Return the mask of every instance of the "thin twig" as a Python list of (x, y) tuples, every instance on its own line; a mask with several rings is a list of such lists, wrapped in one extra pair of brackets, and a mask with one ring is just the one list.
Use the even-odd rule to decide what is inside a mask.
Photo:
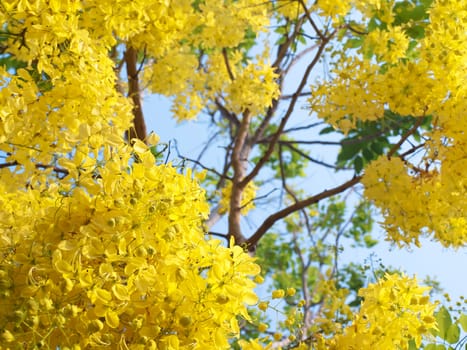
[(213, 236), (221, 237), (222, 238), (228, 240), (228, 235), (216, 232), (210, 231), (206, 234)]
[[(38, 169), (51, 169), (55, 172), (63, 175), (66, 176), (70, 173), (67, 169), (57, 167), (53, 165), (38, 163), (34, 166)], [(16, 161), (12, 161), (14, 162), (1, 163), (0, 165), (0, 169), (16, 166), (21, 166), (21, 164)]]
[(350, 170), (342, 167), (338, 167), (334, 165), (318, 160), (308, 155), (299, 149), (289, 144), (285, 144), (283, 145), (287, 147), (301, 156), (307, 159), (313, 163), (332, 169), (336, 170)]
[[(278, 98), (281, 100), (285, 100), (293, 98), (295, 96), (292, 94), (288, 94), (290, 95), (283, 95)], [(299, 97), (311, 96), (312, 94), (312, 92), (301, 92), (303, 93), (299, 94)]]
[(287, 75), (288, 73), (292, 68), (294, 66), (305, 56), (310, 52), (320, 46), (317, 44), (314, 45), (306, 48), (305, 49), (293, 57), (293, 58), (286, 68), (284, 70), (284, 75)]
[[(196, 159), (197, 162), (200, 162), (205, 153), (209, 148), (211, 144), (217, 137), (222, 132), (219, 130), (213, 134), (208, 140), (203, 147), (198, 156)], [(196, 167), (196, 164), (193, 168), (194, 171)]]
[[(199, 166), (203, 169), (209, 171), (213, 173), (219, 177), (225, 177), (225, 175), (220, 173), (216, 169), (210, 168), (206, 166), (201, 162), (195, 159), (194, 159), (181, 155), (180, 151), (179, 150), (176, 141), (174, 146), (177, 153), (177, 156), (185, 161), (188, 161), (193, 163)], [(227, 179), (231, 180), (231, 178), (227, 177)]]
[(400, 153), (400, 158), (404, 159), (406, 156), (413, 153), (419, 149), (424, 147), (426, 144), (427, 143), (422, 143), (412, 148), (401, 154)]
[(283, 133), (287, 133), (297, 131), (303, 130), (307, 130), (311, 128), (325, 124), (325, 122), (320, 121), (318, 122), (312, 123), (307, 125), (298, 127), (294, 127), (287, 129), (284, 130)]

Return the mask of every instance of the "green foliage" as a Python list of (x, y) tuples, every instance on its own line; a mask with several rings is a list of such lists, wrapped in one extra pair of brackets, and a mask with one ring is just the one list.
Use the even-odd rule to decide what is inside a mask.
[(467, 349), (467, 335), (464, 333), (467, 332), (467, 315), (464, 309), (454, 311), (458, 314), (457, 318), (453, 316), (454, 312), (452, 308), (442, 305), (435, 314), (438, 330), (432, 330), (432, 333), (435, 338), (432, 342), (428, 343), (423, 346), (423, 350), (454, 350)]
[(394, 20), (394, 24), (398, 25), (405, 24), (425, 22), (428, 21), (428, 11), (433, 1), (431, 0), (413, 0), (411, 1), (405, 0), (397, 2), (394, 6), (394, 11), (395, 15)]
[[(410, 116), (400, 116), (386, 109), (383, 120), (373, 121), (357, 121), (355, 128), (342, 138), (340, 142), (341, 146), (336, 162), (336, 166), (340, 168), (345, 167), (352, 167), (356, 173), (361, 173), (365, 166), (375, 159), (391, 150), (393, 146), (393, 137), (405, 134), (413, 125), (414, 119)], [(415, 141), (420, 142), (422, 135), (422, 130), (429, 130), (431, 127), (431, 116), (427, 116), (422, 123), (421, 128), (413, 133), (412, 136)], [(326, 127), (321, 130), (320, 134), (326, 134), (337, 131), (331, 127)]]
[(433, 332), (434, 335), (451, 344), (457, 343), (459, 339), (460, 333), (459, 326), (455, 323), (453, 323), (450, 313), (446, 307), (442, 306), (436, 313), (435, 316), (438, 326), (438, 331)]
[(467, 332), (467, 314), (462, 314), (459, 319), (458, 321), (462, 328), (464, 332)]

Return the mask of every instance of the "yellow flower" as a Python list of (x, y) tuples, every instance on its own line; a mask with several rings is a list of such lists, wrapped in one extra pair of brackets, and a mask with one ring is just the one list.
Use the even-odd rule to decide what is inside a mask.
[[(241, 204), (242, 207), (241, 210), (242, 215), (246, 215), (249, 211), (255, 208), (254, 200), (256, 197), (256, 193), (257, 187), (252, 181), (244, 188)], [(230, 209), (230, 200), (232, 188), (232, 183), (228, 182), (226, 186), (222, 189), (221, 194), (221, 199), (219, 204), (220, 208), (219, 209), (219, 213), (223, 214), (228, 212)]]
[(283, 298), (285, 295), (285, 291), (282, 289), (277, 289), (279, 290), (274, 290), (272, 293), (272, 298), (274, 299)]

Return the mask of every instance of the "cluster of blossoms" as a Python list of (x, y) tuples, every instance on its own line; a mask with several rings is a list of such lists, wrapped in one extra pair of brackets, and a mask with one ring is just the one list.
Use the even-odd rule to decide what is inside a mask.
[[(266, 336), (256, 339), (240, 341), (244, 349), (256, 350), (273, 348), (278, 341), (293, 347), (298, 350), (309, 349), (311, 340), (313, 349), (323, 350), (366, 349), (409, 349), (409, 343), (414, 342), (418, 349), (424, 338), (429, 337), (431, 331), (437, 330), (435, 315), (437, 304), (430, 302), (429, 287), (421, 287), (415, 278), (410, 278), (402, 274), (386, 274), (382, 279), (359, 290), (358, 295), (363, 299), (359, 311), (353, 314), (345, 303), (345, 295), (339, 295), (340, 291), (347, 292), (343, 290), (337, 290), (331, 286), (329, 281), (323, 284), (323, 288), (327, 288), (330, 294), (319, 312), (322, 318), (316, 317), (310, 330), (311, 338), (305, 339), (303, 331), (303, 314), (298, 310), (306, 304), (302, 299), (295, 308), (289, 312), (284, 323), (284, 327), (292, 326), (289, 337), (284, 337), (282, 333), (277, 332), (273, 333), (268, 331), (269, 326), (263, 322), (258, 325), (258, 331), (262, 333), (266, 332)], [(258, 309), (265, 312), (275, 308), (271, 304), (272, 300), (286, 298), (295, 294), (295, 290), (291, 288), (285, 290), (274, 290), (271, 295), (271, 301), (261, 301), (258, 305)], [(341, 323), (335, 318), (340, 314), (347, 317), (348, 322)]]
[[(109, 56), (110, 49), (120, 40), (128, 40), (135, 48), (145, 44), (148, 53), (163, 58), (170, 46), (198, 26), (204, 11), (195, 12), (190, 1), (167, 2), (153, 1), (51, 1), (2, 2), (0, 16), (9, 33), (4, 43), (8, 55), (26, 64), (14, 73), (1, 68), (0, 149), (8, 166), (0, 168), (0, 278), (0, 348), (20, 349), (38, 347), (70, 349), (103, 347), (141, 349), (229, 348), (229, 338), (239, 334), (238, 318), (249, 319), (245, 305), (257, 303), (252, 277), (260, 272), (252, 257), (238, 247), (225, 248), (219, 241), (206, 238), (202, 223), (209, 212), (204, 193), (190, 172), (183, 175), (170, 165), (158, 166), (148, 146), (139, 140), (126, 141), (123, 136), (132, 125), (132, 106), (116, 87), (115, 64)], [(169, 83), (167, 93), (178, 92)], [(231, 3), (245, 8), (245, 1)], [(232, 11), (233, 21), (240, 13)], [(146, 142), (157, 142), (153, 135)], [(186, 59), (184, 67), (193, 68)], [(243, 26), (251, 25), (243, 19)]]
[(393, 5), (380, 1), (375, 1), (359, 9), (369, 18), (376, 15), (382, 25), (361, 36), (362, 43), (356, 55), (343, 57), (337, 61), (333, 79), (326, 83), (315, 87), (311, 103), (314, 111), (344, 132), (355, 128), (357, 121), (373, 121), (383, 118), (386, 109), (403, 116), (412, 116), (415, 124), (417, 118), (431, 117), (432, 129), (423, 133), (424, 143), (420, 151), (422, 156), (412, 163), (398, 159), (381, 158), (368, 167), (363, 180), (368, 198), (372, 200), (381, 208), (390, 239), (399, 244), (412, 243), (419, 244), (420, 235), (431, 235), (445, 246), (463, 246), (467, 240), (465, 221), (467, 210), (463, 199), (467, 193), (464, 176), (465, 163), (466, 125), (467, 96), (466, 85), (467, 54), (463, 47), (467, 38), (465, 27), (467, 22), (466, 1), (434, 1), (426, 11), (426, 19), (404, 22), (398, 19)]
[[(140, 140), (125, 140), (123, 136), (131, 127), (133, 107), (120, 91), (123, 85), (115, 74), (119, 51), (124, 44), (151, 57), (143, 73), (149, 90), (174, 97), (174, 112), (179, 119), (193, 118), (208, 101), (222, 98), (233, 112), (261, 115), (279, 95), (276, 72), (262, 55), (253, 62), (236, 50), (248, 31), (259, 32), (268, 22), (268, 7), (251, 0), (223, 1), (126, 1), (20, 0), (0, 3), (0, 17), (7, 33), (2, 41), (2, 53), (25, 65), (14, 72), (0, 67), (0, 150), (6, 161), (0, 169), (0, 312), (1, 348), (19, 349), (36, 347), (70, 349), (102, 347), (140, 349), (228, 349), (230, 338), (240, 334), (238, 318), (250, 319), (245, 306), (258, 303), (251, 278), (259, 273), (259, 266), (239, 246), (223, 247), (219, 241), (206, 238), (202, 227), (208, 211), (203, 192), (190, 172), (184, 175), (169, 165), (157, 165), (149, 147)], [(381, 75), (368, 60), (344, 62), (365, 73), (341, 75), (344, 86), (372, 74), (378, 81), (369, 87), (357, 84), (348, 91), (368, 109), (367, 119), (378, 118), (380, 110), (370, 111), (371, 102), (382, 98), (383, 89), (370, 91), (388, 77), (400, 77), (410, 98), (406, 101), (388, 100), (394, 111), (415, 113), (439, 110), (439, 124), (457, 144), (463, 145), (465, 125), (452, 120), (465, 110), (459, 76), (443, 72), (452, 68), (455, 73), (466, 67), (462, 52), (442, 50), (441, 29), (432, 27), (428, 32), (417, 70), (402, 62)], [(404, 330), (398, 338), (390, 328), (387, 338), (404, 348), (410, 336), (419, 344), (421, 335), (433, 327), (432, 307), (412, 280), (390, 276), (362, 292), (365, 301), (355, 323), (329, 342), (329, 346), (379, 344), (374, 337), (381, 337), (380, 323), (388, 321)], [(438, 198), (447, 193), (456, 206), (464, 196), (464, 185), (455, 172), (437, 178)], [(400, 30), (389, 33), (378, 33), (368, 39), (367, 48), (375, 45), (381, 36), (399, 48), (391, 57), (379, 56), (396, 62), (406, 44)], [(350, 11), (345, 1), (322, 1), (310, 10), (336, 19)], [(436, 138), (429, 146), (461, 175), (463, 152), (449, 152)], [(447, 231), (463, 226), (462, 212), (456, 217), (448, 216), (438, 224)], [(252, 208), (256, 189), (252, 182), (243, 193), (244, 212)], [(338, 89), (331, 89), (326, 97), (327, 105), (335, 107), (344, 100)], [(434, 23), (453, 13), (441, 4), (430, 12)], [(448, 27), (452, 48), (464, 41), (464, 34)], [(419, 81), (439, 88), (431, 90), (432, 95), (421, 99)], [(378, 184), (384, 174), (372, 177), (369, 169), (366, 184), (371, 197), (372, 180)], [(391, 211), (392, 200), (381, 190), (374, 192)], [(273, 291), (273, 300), (292, 295), (294, 289)], [(229, 210), (229, 185), (223, 190), (222, 210)], [(343, 307), (344, 294), (340, 294), (342, 304), (328, 304), (325, 309), (330, 314)], [(255, 340), (240, 342), (246, 349), (260, 346)], [(459, 91), (459, 96), (446, 101), (447, 91)], [(285, 322), (295, 326), (297, 312)], [(427, 65), (443, 68), (427, 73)], [(274, 341), (282, 340), (282, 334), (275, 333)], [(327, 116), (330, 110), (323, 107), (320, 113)], [(285, 7), (282, 15), (293, 16)], [(397, 323), (396, 315), (406, 323)], [(147, 143), (157, 142), (153, 136)], [(261, 303), (260, 310), (269, 306)]]
[(352, 324), (344, 329), (343, 333), (328, 341), (324, 349), (409, 349), (409, 342), (413, 340), (417, 347), (421, 347), (422, 337), (427, 335), (430, 329), (436, 329), (436, 322), (434, 316), (436, 305), (429, 302), (428, 287), (420, 287), (416, 279), (405, 276), (387, 274), (383, 279), (361, 290), (359, 294), (363, 299), (361, 307)]

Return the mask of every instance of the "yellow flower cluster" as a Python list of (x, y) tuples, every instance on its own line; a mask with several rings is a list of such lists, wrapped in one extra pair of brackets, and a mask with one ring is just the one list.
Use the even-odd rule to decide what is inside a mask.
[[(132, 41), (137, 47), (144, 48), (152, 59), (152, 63), (145, 68), (144, 77), (146, 84), (151, 91), (174, 97), (172, 110), (178, 120), (195, 118), (208, 103), (222, 96), (228, 95), (227, 103), (234, 113), (240, 113), (248, 109), (254, 115), (262, 113), (278, 95), (277, 76), (267, 62), (261, 58), (241, 63), (243, 53), (238, 47), (245, 37), (247, 31), (258, 33), (268, 25), (269, 19), (267, 12), (268, 6), (258, 4), (252, 0), (230, 1), (221, 2), (214, 0), (203, 1), (193, 9), (192, 1), (182, 1), (176, 17), (180, 22), (169, 28), (169, 38), (159, 38), (149, 39), (153, 32), (161, 33), (160, 28), (153, 28), (153, 21), (146, 24), (147, 30), (139, 34)], [(164, 44), (164, 50), (160, 51), (161, 39)], [(171, 15), (170, 21), (175, 21)]]
[(467, 54), (463, 47), (467, 37), (465, 28), (467, 24), (466, 1), (434, 1), (428, 11), (428, 21), (424, 22), (424, 37), (419, 40), (408, 56), (407, 24), (394, 22), (394, 2), (371, 1), (360, 9), (365, 17), (376, 14), (386, 25), (363, 36), (363, 43), (357, 55), (340, 58), (334, 71), (335, 79), (314, 88), (311, 104), (314, 111), (345, 132), (355, 127), (358, 120), (376, 120), (383, 117), (385, 107), (402, 116), (421, 117), (431, 115), (435, 126), (432, 131), (425, 132), (424, 157), (416, 164), (404, 163), (399, 160), (382, 158), (368, 167), (363, 181), (366, 187), (366, 196), (377, 204), (382, 210), (390, 239), (400, 243), (418, 243), (420, 235), (431, 234), (445, 246), (463, 246), (467, 241), (467, 232), (464, 225), (467, 209), (463, 200), (467, 194), (464, 176), (467, 138), (466, 134), (467, 88), (466, 80)]
[[(242, 194), (243, 194), (241, 205), (242, 205), (241, 212), (244, 216), (251, 210), (255, 208), (254, 200), (256, 197), (257, 186), (251, 181), (246, 187)], [(222, 213), (227, 213), (230, 209), (230, 202), (232, 187), (232, 183), (228, 182), (226, 186), (222, 189), (221, 194), (221, 199), (219, 205), (219, 213), (224, 214)]]
[(410, 278), (406, 276), (392, 275), (387, 274), (384, 278), (360, 291), (359, 295), (363, 297), (362, 305), (352, 324), (344, 329), (343, 333), (330, 340), (326, 340), (328, 349), (408, 349), (410, 340), (414, 340), (417, 347), (421, 345), (422, 337), (429, 335), (430, 330), (436, 329), (436, 322), (433, 315), (436, 305), (429, 302), (429, 297), (426, 293), (429, 288), (419, 286), (415, 278)]
[[(1, 327), (10, 331), (18, 344), (35, 344), (43, 341), (49, 348), (72, 346), (98, 346), (124, 343), (133, 348), (139, 344), (153, 347), (171, 343), (173, 349), (190, 347), (195, 344), (203, 348), (228, 348), (227, 337), (239, 332), (236, 315), (249, 318), (244, 303), (253, 304), (257, 302), (253, 291), (254, 283), (246, 276), (258, 274), (259, 268), (240, 247), (225, 248), (216, 240), (205, 240), (201, 227), (201, 221), (208, 209), (201, 190), (188, 176), (178, 175), (171, 166), (152, 166), (142, 163), (134, 163), (129, 170), (126, 164), (115, 159), (129, 150), (123, 143), (120, 147), (107, 153), (104, 164), (83, 171), (75, 180), (77, 186), (69, 186), (66, 180), (49, 186), (47, 190), (35, 187), (18, 193), (2, 189), (2, 222), (0, 227), (1, 249), (4, 254), (0, 270), (7, 285), (2, 284)], [(153, 157), (146, 152), (138, 154), (142, 158)], [(71, 174), (76, 165), (66, 163)]]
[(378, 28), (368, 34), (365, 38), (362, 50), (365, 52), (374, 54), (379, 61), (391, 64), (397, 63), (398, 60), (405, 57), (409, 44), (409, 39), (405, 34), (401, 27), (391, 27), (387, 30), (382, 30)]
[(323, 1), (317, 1), (312, 9), (322, 16), (329, 17), (333, 19), (337, 23), (339, 22), (339, 18), (348, 14), (351, 9), (352, 1), (344, 0), (325, 0)]
[[(168, 40), (153, 41), (154, 48), (179, 41), (180, 30), (193, 13), (191, 1), (170, 2), (150, 1), (2, 1), (0, 16), (10, 34), (3, 43), (7, 54), (26, 63), (27, 67), (13, 74), (1, 67), (0, 112), (0, 149), (7, 165), (0, 169), (0, 310), (1, 348), (81, 349), (102, 347), (140, 349), (229, 349), (229, 338), (239, 334), (238, 317), (249, 319), (245, 304), (257, 303), (253, 282), (250, 277), (259, 274), (259, 266), (239, 247), (225, 248), (219, 241), (205, 239), (202, 222), (209, 212), (203, 191), (189, 173), (181, 176), (171, 165), (157, 166), (149, 148), (139, 140), (124, 141), (123, 134), (131, 127), (132, 105), (116, 90), (114, 64), (108, 54), (110, 47), (120, 40), (143, 40), (143, 32), (154, 29), (154, 35)], [(153, 135), (148, 142), (156, 142)]]
[[(316, 317), (309, 331), (312, 335), (307, 341), (299, 342), (293, 349), (341, 350), (356, 349), (409, 349), (409, 344), (413, 341), (419, 349), (424, 337), (430, 337), (431, 333), (437, 327), (434, 315), (437, 304), (431, 302), (428, 293), (429, 287), (420, 286), (415, 278), (410, 278), (404, 275), (392, 274), (387, 274), (382, 278), (364, 288), (360, 289), (359, 294), (363, 299), (360, 310), (354, 315), (344, 301), (348, 291), (337, 289), (330, 283), (321, 285), (322, 291), (327, 288), (331, 295), (323, 294), (326, 299), (318, 313), (324, 317)], [(246, 341), (240, 341), (243, 349), (267, 349), (273, 347), (273, 342), (283, 339), (281, 334), (275, 333), (272, 340), (268, 342), (263, 338)], [(259, 332), (268, 330), (268, 325), (261, 323), (258, 327)], [(289, 341), (294, 341), (298, 338), (291, 333)], [(284, 290), (279, 290), (278, 294), (284, 295)], [(344, 324), (348, 324), (345, 328), (341, 327)], [(301, 307), (302, 302), (297, 306)], [(266, 346), (262, 345), (266, 342)]]

